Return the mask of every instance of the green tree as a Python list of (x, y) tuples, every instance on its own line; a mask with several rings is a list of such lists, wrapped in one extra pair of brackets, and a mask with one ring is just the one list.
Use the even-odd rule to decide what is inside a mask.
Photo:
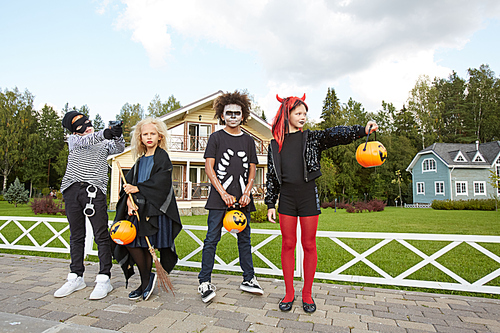
[(419, 77), (414, 87), (410, 92), (410, 96), (408, 100), (408, 109), (414, 116), (418, 125), (418, 130), (421, 139), (422, 149), (436, 141), (437, 136), (435, 131), (437, 124), (440, 120), (439, 110), (437, 100), (438, 97), (437, 90), (430, 81), (429, 77), (424, 75), (424, 76)]
[(490, 171), (489, 181), (490, 185), (494, 188), (495, 192), (491, 195), (495, 201), (495, 210), (498, 211), (498, 199), (499, 201), (498, 193), (500, 193), (500, 175), (498, 175), (496, 171), (492, 170), (488, 170)]
[(92, 123), (93, 126), (95, 131), (97, 131), (101, 130), (105, 128), (105, 124), (100, 115), (101, 114), (96, 114), (96, 116)]
[(326, 97), (323, 103), (322, 112), (320, 117), (322, 121), (320, 126), (325, 129), (331, 127), (343, 124), (344, 122), (344, 117), (341, 112), (341, 107), (339, 99), (337, 96), (334, 88), (328, 88)]
[(14, 204), (16, 208), (18, 203), (23, 204), (29, 202), (29, 191), (25, 190), (24, 186), (20, 183), (19, 179), (16, 177), (15, 182), (10, 185), (8, 189), (4, 195), (4, 199), (10, 203), (10, 204)]
[(465, 122), (468, 124), (468, 137), (473, 137), (481, 142), (491, 141), (494, 137), (498, 137), (498, 122), (500, 109), (498, 105), (500, 97), (494, 93), (498, 91), (498, 79), (495, 78), (494, 72), (490, 69), (488, 65), (481, 65), (479, 69), (468, 69), (469, 78), (467, 86), (467, 109)]
[(318, 189), (318, 193), (319, 199), (323, 202), (329, 202), (333, 200), (336, 196), (335, 187), (338, 185), (336, 180), (337, 172), (337, 168), (329, 158), (323, 157), (320, 162), (321, 164), (321, 168), (322, 176), (316, 179), (316, 184)]
[(30, 182), (31, 186), (42, 187), (55, 187), (59, 176), (54, 173), (53, 163), (64, 145), (64, 132), (61, 123), (61, 119), (55, 110), (50, 106), (46, 105), (38, 112), (36, 112), (36, 126), (33, 126), (34, 137), (34, 141), (27, 153), (27, 157), (23, 164), (20, 166), (19, 170), (22, 175), (23, 182)]
[(6, 190), (8, 176), (16, 165), (26, 159), (30, 145), (33, 144), (35, 135), (33, 128), (33, 124), (37, 121), (33, 109), (33, 95), (27, 90), (22, 94), (16, 87), (12, 91), (6, 90), (0, 93), (0, 168), (3, 178), (3, 191)]
[(122, 124), (124, 140), (130, 144), (131, 135), (132, 129), (138, 122), (144, 118), (144, 111), (142, 107), (139, 103), (133, 105), (126, 103), (122, 108), (119, 115), (116, 116), (117, 120), (123, 121), (123, 126)]
[(155, 95), (155, 96), (148, 106), (148, 117), (152, 117), (156, 118), (173, 111), (181, 107), (181, 105), (179, 101), (175, 99), (174, 95), (169, 96), (169, 97), (165, 103), (162, 103), (159, 95)]

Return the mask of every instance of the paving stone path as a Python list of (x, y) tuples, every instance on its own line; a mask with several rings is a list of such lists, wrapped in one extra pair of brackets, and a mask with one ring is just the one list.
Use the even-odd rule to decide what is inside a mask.
[(287, 313), (280, 312), (277, 305), (283, 294), (283, 281), (271, 278), (258, 278), (265, 292), (264, 296), (255, 296), (238, 290), (242, 276), (215, 274), (212, 281), (217, 287), (217, 296), (208, 305), (202, 302), (197, 291), (197, 272), (173, 271), (171, 276), (175, 289), (175, 297), (157, 289), (148, 301), (129, 301), (127, 296), (139, 283), (138, 273), (131, 278), (129, 288), (125, 289), (124, 279), (119, 267), (115, 264), (112, 271), (112, 283), (115, 289), (104, 299), (97, 301), (88, 300), (98, 268), (96, 263), (86, 262), (85, 279), (88, 287), (65, 298), (53, 298), (53, 292), (64, 283), (68, 272), (69, 260), (4, 254), (0, 254), (0, 332), (108, 332), (112, 331), (129, 332), (223, 332), (352, 332), (500, 332), (500, 299), (400, 291), (387, 289), (315, 283), (313, 293), (318, 309), (314, 314), (309, 315), (302, 310), (300, 295), (301, 281), (296, 282), (297, 297), (293, 310)]

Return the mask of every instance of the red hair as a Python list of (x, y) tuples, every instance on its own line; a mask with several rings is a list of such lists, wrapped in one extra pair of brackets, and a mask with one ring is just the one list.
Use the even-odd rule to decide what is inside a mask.
[(284, 139), (285, 134), (289, 132), (289, 116), (291, 111), (301, 104), (305, 106), (307, 112), (308, 107), (304, 101), (306, 96), (305, 93), (302, 98), (295, 97), (293, 96), (282, 99), (277, 94), (276, 97), (281, 104), (273, 121), (272, 128), (272, 133), (274, 138), (277, 142), (279, 146), (279, 152), (281, 151)]

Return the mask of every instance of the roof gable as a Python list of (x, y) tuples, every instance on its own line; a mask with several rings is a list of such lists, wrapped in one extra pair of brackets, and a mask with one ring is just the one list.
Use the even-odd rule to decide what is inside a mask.
[(454, 157), (453, 162), (459, 162), (457, 163), (463, 162), (467, 162), (467, 160), (463, 153), (460, 151), (459, 150), (456, 154), (455, 159)]

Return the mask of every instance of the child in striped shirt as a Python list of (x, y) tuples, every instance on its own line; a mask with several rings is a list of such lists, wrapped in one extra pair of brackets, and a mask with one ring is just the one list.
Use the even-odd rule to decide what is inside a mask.
[(85, 115), (76, 111), (70, 111), (65, 114), (61, 124), (73, 134), (68, 137), (69, 154), (66, 172), (63, 178), (61, 188), (65, 202), (65, 207), (70, 229), (70, 254), (71, 258), (70, 271), (65, 284), (54, 293), (54, 297), (63, 297), (86, 287), (83, 276), (85, 268), (83, 263), (86, 229), (86, 218), (91, 222), (95, 241), (98, 246), (99, 272), (95, 279), (96, 285), (89, 298), (94, 300), (104, 298), (113, 288), (110, 282), (110, 271), (112, 266), (111, 241), (108, 231), (108, 220), (106, 195), (108, 178), (108, 168), (107, 159), (108, 155), (120, 153), (124, 150), (125, 144), (122, 134), (121, 124), (95, 132), (91, 122)]

